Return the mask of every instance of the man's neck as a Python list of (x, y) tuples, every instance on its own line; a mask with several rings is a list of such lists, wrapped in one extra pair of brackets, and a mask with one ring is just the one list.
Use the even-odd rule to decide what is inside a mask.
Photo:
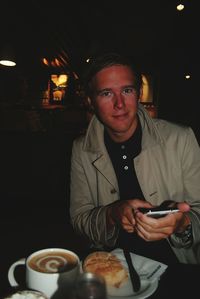
[(134, 133), (138, 125), (138, 118), (133, 124), (131, 128), (126, 132), (116, 132), (112, 130), (111, 130), (108, 128), (106, 128), (106, 130), (108, 134), (113, 141), (117, 143), (121, 143), (126, 141), (131, 138), (131, 137)]

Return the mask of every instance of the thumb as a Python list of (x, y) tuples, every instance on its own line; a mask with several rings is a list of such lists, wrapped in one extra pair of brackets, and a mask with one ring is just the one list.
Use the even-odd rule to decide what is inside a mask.
[(185, 202), (180, 202), (182, 203), (177, 203), (177, 205), (178, 209), (182, 212), (188, 212), (190, 209), (190, 205), (189, 204)]

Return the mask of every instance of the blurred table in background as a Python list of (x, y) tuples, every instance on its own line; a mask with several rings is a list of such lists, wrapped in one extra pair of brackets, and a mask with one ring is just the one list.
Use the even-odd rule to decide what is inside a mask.
[(26, 105), (2, 106), (0, 108), (0, 131), (15, 132), (43, 132), (56, 131), (75, 132), (79, 132), (84, 129), (87, 124), (86, 116), (86, 112), (83, 107), (78, 107), (58, 105), (52, 105), (40, 105), (36, 106)]

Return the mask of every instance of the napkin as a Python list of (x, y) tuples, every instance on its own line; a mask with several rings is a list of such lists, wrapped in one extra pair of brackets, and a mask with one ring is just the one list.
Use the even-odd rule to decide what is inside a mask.
[[(141, 280), (148, 280), (152, 282), (156, 280), (159, 280), (162, 274), (164, 273), (168, 266), (165, 264), (149, 258), (135, 254), (131, 252), (130, 251), (131, 258), (134, 266), (140, 276)], [(112, 250), (112, 253), (116, 255), (120, 260), (124, 267), (128, 268), (128, 266), (125, 258), (123, 252), (123, 250), (119, 248)]]

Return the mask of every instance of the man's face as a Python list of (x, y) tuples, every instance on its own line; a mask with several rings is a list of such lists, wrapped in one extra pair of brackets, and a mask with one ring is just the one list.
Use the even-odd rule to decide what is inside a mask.
[(134, 82), (135, 82), (134, 75), (129, 67), (120, 65), (115, 65), (103, 69), (96, 74), (92, 81), (92, 84), (94, 92), (92, 102), (94, 106), (96, 114), (107, 129), (108, 132), (112, 139), (117, 142), (122, 142), (126, 140), (131, 137), (137, 125), (137, 116), (138, 96), (135, 89)]

